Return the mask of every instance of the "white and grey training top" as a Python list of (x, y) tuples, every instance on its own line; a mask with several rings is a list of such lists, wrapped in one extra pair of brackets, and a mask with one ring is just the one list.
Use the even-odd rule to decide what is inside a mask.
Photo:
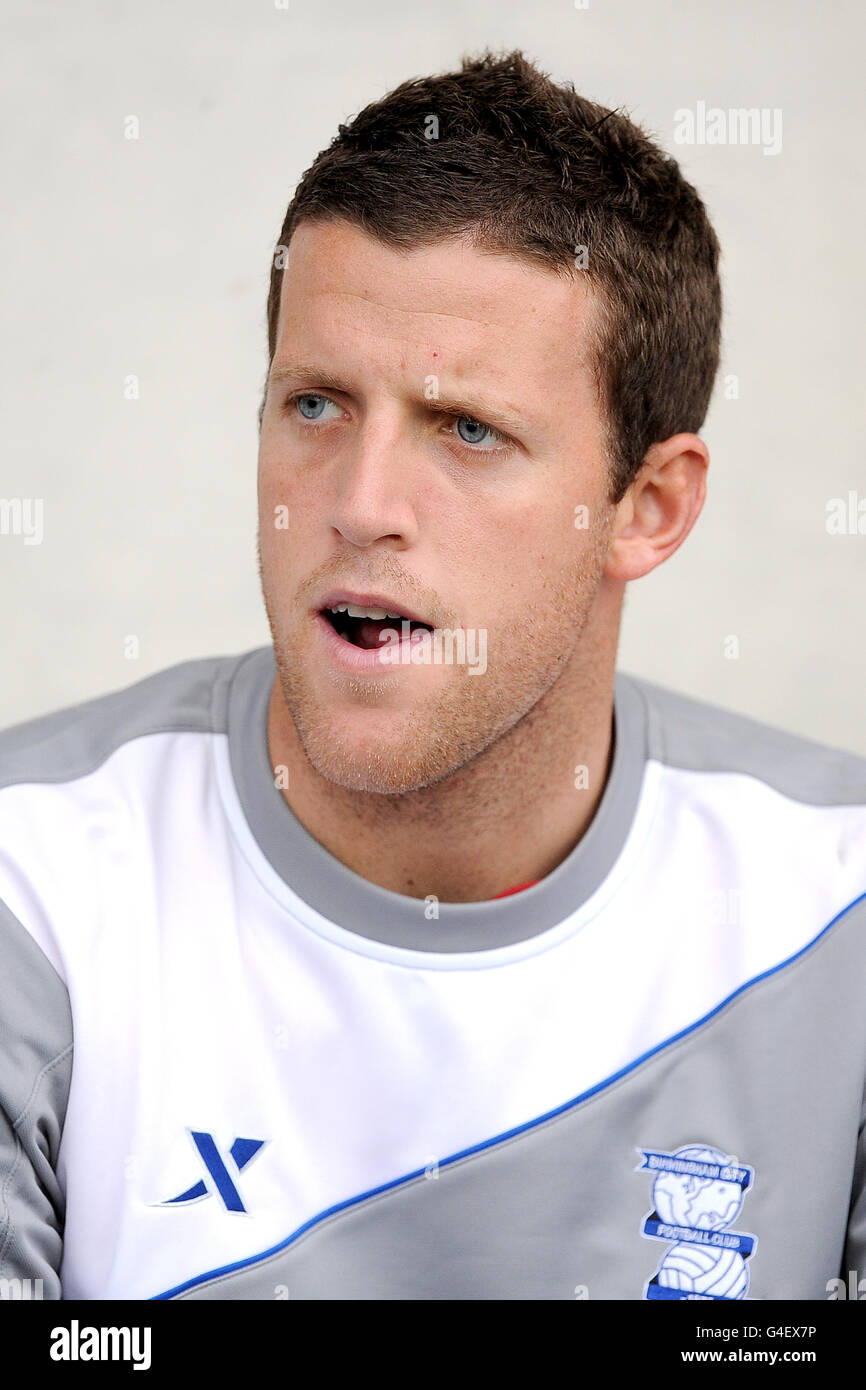
[(3, 732), (0, 751), (0, 1279), (42, 1279), (45, 1297), (73, 1299), (825, 1299), (832, 1279), (866, 1275), (866, 761), (617, 672), (611, 773), (589, 829), (563, 863), (533, 888), (498, 900), (438, 905), (381, 889), (343, 866), (303, 829), (275, 784), (265, 732), (274, 661), (268, 647), (236, 657), (187, 662), (121, 691)]

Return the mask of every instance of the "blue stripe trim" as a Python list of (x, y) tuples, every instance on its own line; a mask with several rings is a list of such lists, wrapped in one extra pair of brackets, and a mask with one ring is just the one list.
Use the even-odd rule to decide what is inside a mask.
[[(544, 1124), (581, 1104), (609, 1087), (659, 1053), (704, 1026), (743, 993), (790, 966), (815, 947), (837, 922), (866, 898), (866, 891), (845, 907), (809, 942), (791, 956), (743, 984), (701, 1018), (652, 1048), (585, 1092), (538, 1117), (440, 1160), (438, 1166), (440, 1170), (474, 1154), (479, 1153)], [(427, 1169), (421, 1168), (329, 1207), (304, 1223), (284, 1240), (262, 1252), (193, 1277), (181, 1284), (153, 1297), (149, 1301), (164, 1301), (209, 1281), (264, 1261), (295, 1243), (302, 1235), (332, 1216), (362, 1203), (380, 1194), (404, 1185), (423, 1175)]]

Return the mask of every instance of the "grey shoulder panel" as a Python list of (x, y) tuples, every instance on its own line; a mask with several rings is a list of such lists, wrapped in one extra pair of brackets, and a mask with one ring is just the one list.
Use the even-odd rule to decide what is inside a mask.
[[(56, 1175), (59, 1148), (69, 1094), (73, 1048), (71, 1011), (66, 987), (48, 960), (15, 916), (0, 901), (0, 957), (4, 963), (0, 981), (0, 1280), (42, 1280), (41, 1296), (56, 1299), (61, 1297), (59, 1276), (64, 1212), (64, 1196)], [(4, 1297), (21, 1297), (20, 1287), (3, 1284)]]
[[(866, 956), (862, 944), (866, 923), (866, 895), (796, 957), (743, 987), (696, 1024), (557, 1111), (321, 1213), (275, 1248), (238, 1265), (213, 1271), (156, 1297), (189, 1299), (418, 1300), (444, 1299), (629, 1300), (665, 1295), (665, 1263), (673, 1264), (667, 1288), (686, 1277), (726, 1298), (823, 1300), (843, 1264), (866, 1061)], [(683, 1150), (743, 1166), (749, 1176), (738, 1205), (708, 1181), (707, 1209), (685, 1230), (705, 1244), (680, 1246), (682, 1227), (663, 1227), (664, 1210), (642, 1154), (674, 1156)], [(860, 1222), (847, 1255), (861, 1255), (866, 1198), (855, 1196)]]
[(660, 686), (632, 675), (624, 677), (642, 693), (647, 704), (648, 755), (670, 766), (692, 771), (741, 773), (758, 778), (789, 798), (817, 805), (866, 804), (866, 758), (785, 731), (768, 724)]
[(236, 656), (188, 661), (157, 673), (123, 689), (0, 731), (0, 787), (24, 781), (60, 782), (83, 776), (94, 770), (123, 743), (146, 734), (180, 730), (219, 732), (215, 687), (229, 678), (243, 657)]

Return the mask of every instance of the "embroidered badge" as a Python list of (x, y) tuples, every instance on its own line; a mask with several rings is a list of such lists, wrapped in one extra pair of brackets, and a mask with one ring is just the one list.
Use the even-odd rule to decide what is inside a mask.
[(651, 1194), (654, 1207), (642, 1224), (641, 1235), (650, 1239), (671, 1242), (645, 1288), (645, 1298), (657, 1300), (737, 1300), (746, 1298), (749, 1286), (749, 1260), (757, 1248), (757, 1236), (728, 1229), (741, 1213), (744, 1198), (754, 1179), (754, 1169), (710, 1147), (692, 1143), (673, 1152), (638, 1149), (643, 1159), (634, 1171), (649, 1171), (654, 1175)]

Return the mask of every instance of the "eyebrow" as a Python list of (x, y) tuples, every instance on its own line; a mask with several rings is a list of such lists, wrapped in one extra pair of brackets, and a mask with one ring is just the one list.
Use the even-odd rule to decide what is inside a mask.
[[(441, 394), (434, 398), (428, 398), (422, 395), (416, 397), (417, 403), (430, 412), (464, 417), (485, 422), (506, 432), (524, 433), (538, 429), (538, 425), (526, 418), (499, 406), (468, 396), (447, 396)], [(284, 362), (273, 368), (268, 377), (268, 388), (272, 385), (278, 386), (292, 380), (315, 382), (316, 386), (352, 395), (353, 390), (345, 379), (334, 373), (310, 363), (298, 363)]]

